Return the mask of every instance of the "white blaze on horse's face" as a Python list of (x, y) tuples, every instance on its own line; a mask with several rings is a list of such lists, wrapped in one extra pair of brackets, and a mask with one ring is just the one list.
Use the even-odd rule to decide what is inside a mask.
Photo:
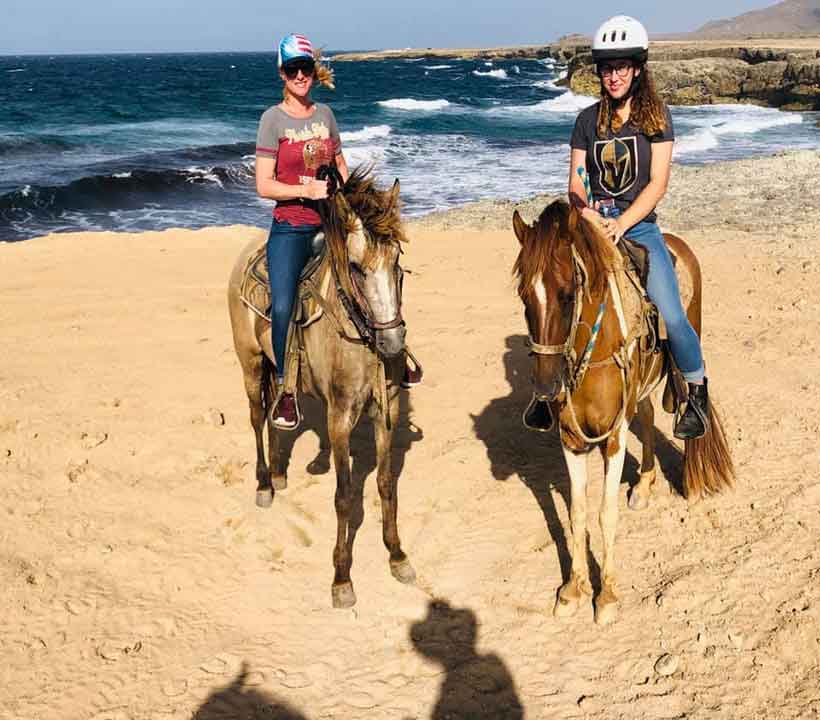
[[(400, 315), (400, 291), (396, 269), (398, 263), (399, 249), (398, 244), (384, 245), (367, 266), (364, 261), (367, 255), (367, 239), (362, 229), (361, 223), (357, 221), (356, 229), (348, 235), (348, 254), (356, 276), (355, 280), (367, 303), (372, 320), (378, 323), (391, 323)], [(403, 326), (376, 331), (378, 349), (383, 355), (390, 356), (395, 355), (404, 350), (405, 330)]]

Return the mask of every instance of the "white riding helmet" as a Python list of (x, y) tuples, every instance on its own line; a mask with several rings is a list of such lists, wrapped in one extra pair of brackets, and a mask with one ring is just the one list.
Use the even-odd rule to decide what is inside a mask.
[(640, 63), (646, 62), (648, 55), (649, 40), (647, 31), (639, 21), (631, 17), (623, 15), (618, 15), (607, 20), (599, 27), (593, 37), (592, 50), (593, 62), (598, 63), (606, 60), (621, 59), (630, 59)]

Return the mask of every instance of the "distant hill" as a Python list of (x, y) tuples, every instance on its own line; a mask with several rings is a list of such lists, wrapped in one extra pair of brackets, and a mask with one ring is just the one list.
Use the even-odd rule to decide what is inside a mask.
[(692, 33), (688, 34), (689, 38), (705, 39), (740, 38), (751, 36), (794, 35), (811, 35), (820, 34), (820, 0), (784, 0), (770, 7), (745, 13), (729, 19), (711, 21)]

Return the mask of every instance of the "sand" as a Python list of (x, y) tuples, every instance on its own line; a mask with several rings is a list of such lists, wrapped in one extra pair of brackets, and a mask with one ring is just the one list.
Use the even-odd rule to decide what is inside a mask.
[[(626, 488), (637, 479), (638, 440), (631, 434), (616, 548), (621, 617), (608, 628), (595, 626), (590, 605), (569, 621), (554, 620), (550, 611), (568, 561), (567, 476), (555, 437), (526, 432), (519, 419), (530, 393), (522, 314), (509, 274), (518, 248), (503, 203), (410, 225), (405, 296), (411, 344), (426, 366), (426, 382), (406, 396), (394, 457), (399, 471), (399, 523), (404, 545), (420, 577), (416, 586), (401, 586), (390, 575), (381, 537), (371, 428), (362, 426), (352, 442), (357, 471), (366, 475), (363, 524), (354, 548), (355, 609), (330, 608), (331, 554), (335, 538), (334, 475), (305, 472), (318, 450), (318, 407), (293, 445), (288, 484), (267, 511), (254, 507), (253, 440), (227, 316), (224, 287), (235, 256), (258, 229), (237, 227), (130, 235), (106, 233), (60, 235), (0, 246), (0, 325), (3, 329), (0, 369), (0, 609), (0, 718), (7, 720), (226, 718), (513, 718), (519, 704), (528, 718), (812, 718), (820, 714), (820, 447), (820, 357), (816, 313), (820, 303), (820, 211), (814, 199), (817, 151), (703, 168), (676, 168), (661, 220), (686, 236), (701, 258), (705, 276), (705, 350), (714, 392), (723, 411), (738, 471), (736, 491), (691, 505), (679, 495), (681, 461), (668, 416), (657, 411), (661, 477), (650, 509), (636, 514), (625, 507)], [(596, 511), (602, 476), (596, 461), (588, 522), (592, 553), (601, 553)]]

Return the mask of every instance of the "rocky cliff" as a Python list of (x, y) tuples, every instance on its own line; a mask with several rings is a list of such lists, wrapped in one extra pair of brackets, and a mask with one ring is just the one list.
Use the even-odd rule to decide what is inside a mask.
[[(820, 50), (792, 52), (767, 48), (672, 46), (656, 48), (652, 46), (649, 66), (660, 94), (668, 104), (683, 105), (744, 102), (798, 110), (820, 110)], [(551, 55), (568, 63), (568, 77), (565, 83), (576, 93), (597, 95), (600, 88), (588, 44), (570, 47), (551, 48)]]

